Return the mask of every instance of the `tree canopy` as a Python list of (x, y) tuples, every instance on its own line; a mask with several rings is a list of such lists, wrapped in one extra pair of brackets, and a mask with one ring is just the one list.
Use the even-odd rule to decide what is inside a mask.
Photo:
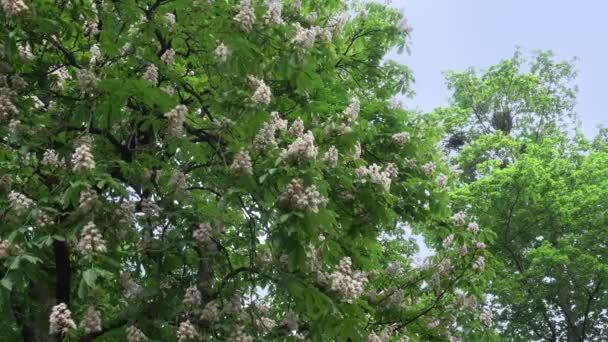
[[(457, 338), (488, 341), (493, 338), (491, 309), (484, 305), (486, 279), (493, 273), (486, 269), (486, 246), (494, 235), (462, 214), (451, 211), (447, 188), (453, 176), (438, 147), (443, 133), (434, 120), (395, 105), (392, 98), (399, 93), (411, 93), (409, 68), (384, 58), (390, 49), (406, 49), (410, 28), (402, 14), (378, 3), (352, 4), (337, 0), (311, 1), (95, 0), (1, 0), (0, 23), (0, 176), (1, 339), (32, 341), (179, 341), (200, 340), (439, 341)], [(402, 230), (405, 225), (435, 232), (437, 252), (422, 265), (412, 263), (417, 246)]]

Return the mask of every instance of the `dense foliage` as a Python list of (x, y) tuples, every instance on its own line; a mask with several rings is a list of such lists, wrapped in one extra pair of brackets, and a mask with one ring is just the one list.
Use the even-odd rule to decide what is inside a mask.
[[(591, 143), (565, 123), (571, 122), (575, 88), (566, 84), (574, 69), (570, 63), (554, 62), (549, 53), (539, 53), (529, 71), (514, 65), (514, 59), (503, 61), (480, 76), (471, 72), (450, 74), (449, 80), (454, 88), (455, 118), (454, 131), (476, 132), (471, 140), (454, 154), (453, 162), (463, 166), (464, 172), (454, 198), (456, 205), (496, 235), (495, 241), (488, 247), (494, 256), (490, 267), (497, 273), (486, 290), (491, 296), (500, 335), (508, 341), (604, 341), (608, 335), (606, 329), (608, 297), (606, 244), (608, 240), (607, 229), (608, 177), (605, 130)], [(494, 124), (504, 107), (510, 113), (508, 129)], [(486, 89), (492, 85), (501, 85), (495, 89)]]
[[(410, 70), (383, 57), (392, 48), (404, 49), (410, 29), (401, 13), (376, 3), (351, 5), (335, 0), (288, 1), (96, 0), (1, 0), (0, 23), (0, 171), (2, 187), (0, 198), (0, 316), (0, 341), (78, 340), (82, 341), (295, 340), (441, 341), (455, 338), (491, 340), (492, 313), (484, 304), (486, 246), (492, 235), (460, 213), (451, 213), (446, 188), (452, 175), (437, 148), (442, 133), (434, 121), (397, 107), (391, 100), (396, 93), (410, 93)], [(422, 265), (412, 264), (416, 244), (404, 235), (404, 225), (435, 232), (437, 253)]]

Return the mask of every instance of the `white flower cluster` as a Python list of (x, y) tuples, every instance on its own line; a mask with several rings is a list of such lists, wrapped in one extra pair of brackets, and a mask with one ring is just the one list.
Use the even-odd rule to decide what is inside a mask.
[(355, 145), (355, 151), (353, 155), (353, 158), (356, 160), (360, 159), (362, 152), (362, 148), (360, 142), (357, 142)]
[(400, 23), (399, 26), (399, 30), (404, 33), (407, 34), (411, 33), (413, 30), (413, 29), (409, 24), (408, 20), (404, 17)]
[(163, 115), (169, 120), (169, 131), (173, 136), (177, 136), (181, 134), (183, 130), (183, 124), (185, 120), (188, 109), (185, 105), (178, 105), (172, 110)]
[(392, 288), (388, 290), (390, 293), (386, 299), (387, 304), (393, 306), (398, 307), (402, 307), (405, 305), (404, 300), (404, 294), (405, 294), (403, 289)]
[(379, 184), (383, 186), (386, 191), (390, 191), (390, 188), (392, 180), (398, 174), (398, 170), (395, 164), (391, 164), (387, 165), (383, 171), (381, 167), (374, 163), (370, 166), (362, 166), (356, 169), (355, 173), (359, 179), (360, 179), (364, 182), (368, 179), (373, 183)]
[(79, 204), (79, 208), (85, 210), (90, 210), (93, 206), (98, 196), (97, 197), (97, 192), (93, 189), (89, 187), (88, 187), (80, 193)]
[(25, 42), (25, 44), (22, 43), (17, 46), (18, 52), (19, 57), (23, 59), (29, 60), (33, 60), (34, 59), (34, 55), (33, 55), (31, 46), (29, 42)]
[(139, 297), (142, 293), (143, 292), (143, 288), (135, 281), (134, 281), (128, 273), (125, 273), (121, 274), (121, 284), (124, 290), (124, 294), (126, 298), (130, 299)]
[(252, 5), (251, 0), (240, 0), (239, 8), (239, 12), (237, 14), (233, 19), (240, 24), (241, 28), (249, 33), (253, 27), (254, 21), (255, 23), (256, 17)]
[(300, 0), (292, 0), (291, 6), (291, 10), (299, 14), (302, 8), (302, 1)]
[(200, 319), (204, 321), (211, 322), (215, 322), (218, 318), (219, 312), (219, 308), (216, 302), (214, 301), (210, 301), (212, 302), (207, 303), (204, 308)]
[(252, 77), (250, 77), (250, 80), (253, 85), (255, 89), (254, 93), (251, 98), (253, 102), (261, 104), (267, 105), (271, 102), (272, 96), (271, 89), (265, 84), (264, 80), (260, 80)]
[(242, 326), (238, 326), (231, 336), (230, 339), (231, 342), (254, 342), (254, 338), (248, 335), (244, 332), (244, 328)]
[(215, 48), (214, 53), (216, 57), (217, 57), (219, 61), (223, 62), (227, 62), (226, 61), (231, 54), (231, 52), (229, 48), (222, 42)]
[(282, 119), (279, 112), (275, 111), (271, 112), (271, 121), (276, 130), (284, 131), (287, 130), (288, 124), (288, 120), (284, 119)]
[(472, 309), (476, 308), (477, 304), (477, 298), (473, 295), (469, 296), (463, 291), (459, 289), (456, 289), (455, 292), (454, 304), (457, 308), (464, 309)]
[(292, 143), (288, 146), (287, 150), (283, 150), (281, 154), (281, 158), (285, 160), (291, 160), (313, 159), (318, 155), (318, 150), (314, 143), (314, 137), (313, 133), (309, 129), (306, 133), (299, 137)]
[(129, 200), (124, 200), (126, 201), (121, 202), (120, 206), (117, 208), (116, 215), (118, 218), (118, 223), (121, 224), (126, 225), (130, 225), (132, 222), (134, 217), (135, 207), (135, 203)]
[(8, 94), (4, 94), (0, 92), (0, 120), (3, 119), (7, 118), (18, 113), (18, 109), (17, 108), (13, 103), (9, 95)]
[(161, 59), (167, 66), (171, 66), (175, 63), (176, 57), (176, 53), (174, 49), (170, 48), (165, 51), (161, 57)]
[(67, 80), (71, 79), (71, 74), (70, 76), (69, 72), (65, 66), (62, 66), (49, 73), (54, 77), (52, 85), (53, 90), (59, 91), (64, 89), (65, 83)]
[(33, 208), (35, 204), (34, 201), (23, 194), (19, 193), (20, 192), (11, 191), (8, 196), (12, 209), (19, 213), (23, 213)]
[(9, 131), (12, 134), (16, 134), (17, 132), (17, 128), (20, 123), (21, 123), (19, 120), (11, 119), (8, 125)]
[(1, 3), (3, 11), (10, 16), (17, 16), (21, 14), (29, 9), (28, 7), (23, 0), (1, 0)]
[(0, 259), (2, 259), (18, 254), (19, 250), (19, 248), (11, 242), (7, 240), (1, 240), (0, 238)]
[(484, 256), (479, 256), (473, 263), (472, 268), (473, 266), (473, 269), (481, 272), (482, 271), (485, 269), (485, 260)]
[(473, 243), (473, 247), (479, 250), (484, 250), (486, 248), (486, 244), (480, 241), (474, 240)]
[(368, 342), (390, 342), (391, 338), (395, 331), (397, 327), (396, 325), (389, 325), (384, 328), (380, 333), (380, 335), (378, 335), (373, 331), (369, 333), (368, 338)]
[(465, 244), (460, 247), (458, 252), (459, 256), (463, 257), (467, 255), (469, 253), (467, 244)]
[(306, 28), (301, 26), (300, 22), (296, 22), (294, 25), (296, 33), (291, 42), (298, 45), (302, 46), (304, 48), (311, 48), (314, 44), (316, 40), (317, 35), (320, 29), (317, 27)]
[(288, 131), (288, 133), (294, 136), (298, 137), (302, 135), (303, 135), (305, 127), (304, 126), (304, 122), (298, 117), (292, 124)]
[(294, 209), (307, 211), (315, 213), (319, 212), (319, 206), (324, 206), (328, 201), (317, 191), (315, 184), (305, 188), (303, 179), (298, 178), (294, 178), (287, 186), (285, 191), (280, 195), (280, 200), (286, 202), (288, 206)]
[(198, 289), (195, 285), (189, 286), (186, 290), (182, 303), (187, 306), (196, 306), (201, 304), (202, 298), (201, 292)]
[(393, 134), (392, 137), (393, 141), (394, 141), (400, 145), (404, 145), (408, 143), (410, 139), (410, 134), (407, 132), (401, 132), (399, 133)]
[(62, 168), (65, 166), (65, 162), (62, 158), (61, 160), (58, 155), (54, 149), (47, 149), (43, 154), (43, 159), (42, 157), (41, 163), (42, 165), (57, 168)]
[(445, 174), (441, 173), (437, 176), (436, 181), (436, 182), (440, 189), (444, 190), (445, 191), (447, 186), (448, 178)]
[(176, 18), (174, 14), (169, 12), (165, 14), (164, 18), (167, 25), (168, 31), (171, 32), (173, 31), (176, 21)]
[(158, 69), (155, 65), (151, 64), (149, 65), (148, 65), (143, 75), (143, 79), (149, 82), (153, 85), (156, 86), (158, 83), (158, 78), (159, 74), (158, 73)]
[(360, 103), (358, 99), (353, 99), (349, 105), (344, 111), (343, 114), (351, 121), (355, 121), (357, 118), (360, 112)]
[(271, 123), (265, 123), (262, 127), (257, 133), (254, 139), (254, 144), (255, 148), (261, 151), (278, 146), (275, 138), (276, 127)]
[(432, 162), (431, 162), (424, 164), (422, 167), (423, 171), (425, 174), (425, 175), (429, 177), (432, 176), (435, 171), (436, 167), (436, 165)]
[(186, 190), (187, 188), (187, 181), (186, 177), (184, 173), (179, 171), (174, 173), (171, 177), (169, 181), (169, 185), (171, 186), (174, 191), (182, 192)]
[(142, 200), (141, 204), (141, 208), (143, 213), (150, 217), (158, 217), (160, 214), (160, 207), (152, 200), (148, 198), (146, 198)]
[(454, 238), (454, 234), (450, 234), (443, 240), (442, 245), (444, 248), (448, 248), (449, 247), (453, 244)]
[(85, 312), (83, 319), (80, 323), (80, 328), (83, 329), (86, 334), (102, 331), (102, 327), (101, 316), (100, 312), (93, 307), (89, 307)]
[(49, 319), (50, 326), (49, 329), (50, 334), (66, 334), (69, 330), (76, 329), (76, 325), (74, 321), (71, 317), (71, 312), (65, 303), (61, 303), (53, 306)]
[(230, 168), (235, 171), (247, 175), (253, 175), (253, 168), (251, 158), (247, 151), (242, 150), (236, 154)]
[(268, 0), (267, 3), (267, 12), (265, 17), (266, 19), (266, 24), (275, 24), (279, 25), (283, 23), (282, 14), (282, 5), (280, 0)]
[(352, 262), (350, 257), (345, 257), (340, 260), (339, 264), (332, 274), (330, 275), (331, 289), (336, 292), (344, 299), (348, 302), (351, 302), (362, 294), (365, 287), (368, 281), (366, 274), (364, 272), (352, 270)]
[(39, 211), (36, 220), (36, 225), (39, 227), (44, 227), (49, 226), (54, 224), (54, 221), (52, 217), (45, 212), (43, 211)]
[(98, 229), (97, 229), (95, 224), (91, 221), (83, 227), (80, 240), (78, 241), (77, 248), (83, 255), (88, 256), (104, 253), (107, 251), (106, 242)]
[(95, 45), (92, 45), (89, 51), (90, 51), (91, 57), (89, 63), (91, 66), (95, 66), (101, 59), (102, 58), (101, 51), (98, 44), (93, 44)]
[(323, 160), (325, 162), (331, 167), (336, 167), (338, 163), (338, 160), (339, 156), (337, 148), (335, 146), (331, 146), (328, 150), (324, 155)]
[(460, 211), (453, 215), (451, 219), (453, 224), (459, 226), (464, 225), (466, 219), (465, 215), (463, 211)]
[(298, 325), (299, 320), (298, 315), (292, 311), (288, 311), (282, 321), (282, 324), (287, 327), (288, 331), (297, 331), (299, 327), (299, 323)]
[(126, 329), (127, 335), (127, 341), (130, 342), (144, 342), (148, 339), (147, 338), (143, 332), (136, 327), (134, 326), (130, 326)]
[(494, 316), (492, 311), (489, 307), (485, 307), (479, 315), (479, 320), (484, 324), (488, 326), (491, 326), (493, 322)]
[(91, 93), (95, 90), (98, 79), (93, 71), (86, 69), (79, 69), (76, 73), (77, 78), (80, 87), (83, 93)]
[(78, 146), (75, 150), (71, 157), (72, 169), (75, 172), (82, 171), (91, 170), (95, 169), (96, 165), (91, 149), (89, 144), (84, 142)]
[(276, 321), (270, 318), (266, 317), (260, 317), (255, 320), (254, 323), (256, 329), (263, 332), (269, 332), (273, 330), (276, 326), (277, 325)]
[(199, 335), (196, 329), (189, 320), (188, 320), (181, 322), (178, 328), (176, 335), (178, 339), (179, 342), (184, 341), (193, 340)]
[(478, 233), (480, 229), (478, 224), (475, 222), (470, 222), (467, 227), (467, 231), (473, 234), (477, 234)]

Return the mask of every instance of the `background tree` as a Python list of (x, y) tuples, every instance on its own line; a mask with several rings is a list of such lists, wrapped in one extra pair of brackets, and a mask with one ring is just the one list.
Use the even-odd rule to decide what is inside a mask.
[[(447, 86), (452, 92), (451, 122), (448, 126), (448, 135), (446, 139), (446, 145), (450, 151), (460, 151), (465, 145), (474, 143), (479, 137), (499, 132), (506, 136), (538, 141), (554, 132), (573, 127), (576, 122), (576, 116), (574, 110), (577, 89), (573, 82), (576, 76), (576, 72), (573, 61), (556, 61), (553, 54), (548, 51), (535, 52), (529, 62), (518, 49), (511, 58), (503, 60), (480, 74), (471, 68), (461, 72), (446, 72)], [(510, 162), (508, 153), (500, 149), (480, 150), (480, 154), (473, 159), (471, 164), (461, 164), (462, 169), (470, 179), (475, 176), (475, 163), (494, 158), (501, 158), (506, 163)]]
[[(452, 165), (461, 165), (464, 171), (454, 197), (455, 206), (495, 234), (495, 239), (488, 248), (494, 256), (491, 267), (497, 276), (489, 282), (488, 293), (492, 295), (494, 309), (501, 314), (497, 316), (500, 335), (508, 341), (572, 341), (603, 340), (605, 336), (607, 290), (605, 245), (608, 240), (605, 230), (608, 187), (606, 180), (606, 151), (601, 133), (591, 144), (578, 133), (572, 135), (566, 122), (573, 121), (574, 87), (567, 84), (574, 75), (571, 63), (553, 63), (550, 53), (539, 53), (527, 72), (520, 72), (521, 56), (517, 51), (515, 57), (492, 67), (479, 79), (472, 71), (448, 74), (448, 82), (454, 90), (454, 102), (461, 108), (438, 110), (435, 114), (459, 113), (446, 121), (456, 131), (466, 132), (467, 144), (453, 144), (454, 135), (448, 137), (448, 149), (452, 154)], [(509, 113), (503, 126), (495, 119), (504, 113)]]
[[(415, 114), (390, 105), (392, 95), (409, 91), (410, 72), (403, 66), (382, 59), (391, 48), (405, 48), (409, 27), (400, 13), (375, 3), (348, 6), (342, 1), (228, 1), (154, 0), (88, 1), (2, 0), (0, 16), (0, 113), (2, 194), (0, 198), (1, 340), (43, 341), (48, 340), (110, 341), (265, 340), (445, 340), (459, 336), (469, 340), (491, 338), (491, 311), (481, 311), (485, 262), (484, 239), (486, 234), (459, 213), (452, 220), (445, 191), (449, 173), (435, 145), (442, 133)], [(412, 265), (414, 243), (404, 238), (401, 224), (435, 226), (444, 237), (444, 247), (425, 265)]]

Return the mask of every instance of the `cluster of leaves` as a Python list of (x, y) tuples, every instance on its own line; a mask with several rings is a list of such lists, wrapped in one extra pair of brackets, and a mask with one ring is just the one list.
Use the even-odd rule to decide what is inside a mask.
[[(500, 335), (506, 340), (567, 341), (604, 340), (606, 335), (607, 276), (606, 249), (606, 201), (608, 197), (606, 140), (603, 132), (591, 143), (579, 133), (571, 134), (564, 123), (571, 120), (575, 88), (564, 83), (573, 75), (571, 63), (552, 61), (550, 53), (539, 53), (529, 70), (521, 70), (519, 52), (515, 58), (500, 63), (481, 76), (474, 75), (470, 72), (449, 74), (448, 80), (454, 89), (453, 101), (459, 106), (453, 110), (452, 121), (445, 120), (457, 130), (475, 132), (474, 137), (454, 155), (453, 164), (462, 165), (464, 170), (460, 185), (453, 195), (454, 204), (495, 234), (495, 241), (488, 247), (492, 253), (491, 273), (495, 274), (486, 291), (491, 294), (493, 310), (500, 313), (497, 318)], [(515, 123), (512, 129), (495, 128), (493, 118), (504, 112), (503, 108), (510, 108)], [(447, 113), (451, 110), (441, 110), (436, 113)], [(493, 84), (500, 88), (490, 89)]]
[[(2, 245), (1, 340), (43, 341), (49, 335), (49, 315), (54, 304), (65, 303), (77, 322), (91, 306), (101, 314), (101, 327), (66, 329), (55, 338), (74, 340), (135, 340), (134, 326), (152, 340), (290, 340), (304, 338), (315, 340), (442, 340), (456, 337), (489, 339), (492, 333), (478, 319), (485, 273), (479, 263), (483, 247), (464, 254), (458, 248), (484, 238), (451, 223), (447, 195), (435, 178), (450, 174), (436, 147), (442, 132), (415, 114), (391, 105), (391, 98), (399, 92), (409, 92), (410, 70), (383, 58), (390, 49), (405, 47), (408, 30), (401, 13), (376, 3), (347, 6), (343, 0), (286, 2), (281, 23), (269, 21), (266, 13), (277, 1), (191, 1), (182, 0), (60, 1), (34, 0), (16, 14), (12, 5), (23, 2), (6, 0), (0, 13), (1, 92), (0, 165), (2, 183), (0, 236)], [(403, 223), (438, 228), (436, 233), (454, 239), (420, 267), (411, 264), (415, 246), (403, 235)], [(352, 260), (352, 272), (366, 272), (362, 292), (346, 298), (335, 278), (347, 257)], [(308, 197), (293, 199), (285, 192), (294, 179), (302, 179)], [(284, 119), (293, 124), (299, 117), (312, 142), (282, 128)], [(303, 27), (316, 36), (308, 47), (293, 39)], [(286, 158), (286, 153), (297, 143), (309, 149), (307, 157)], [(377, 164), (384, 184), (357, 171)], [(335, 166), (320, 157), (333, 148), (339, 152)], [(265, 146), (258, 144), (270, 125), (275, 125)], [(397, 142), (392, 135), (406, 132), (410, 142)], [(255, 19), (250, 27), (243, 25), (243, 17)], [(467, 296), (468, 307), (457, 304)]]

